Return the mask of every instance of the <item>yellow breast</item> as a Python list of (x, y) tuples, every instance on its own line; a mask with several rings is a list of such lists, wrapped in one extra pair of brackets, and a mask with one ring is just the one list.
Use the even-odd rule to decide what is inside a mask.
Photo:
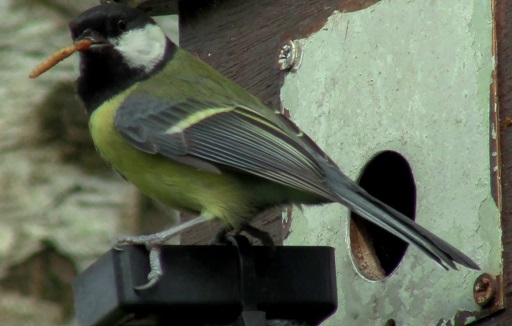
[(200, 171), (196, 168), (173, 161), (161, 155), (144, 153), (131, 145), (117, 132), (114, 126), (114, 122), (116, 111), (125, 99), (136, 89), (136, 85), (102, 105), (92, 113), (89, 124), (91, 135), (98, 151), (104, 160), (147, 195), (171, 207), (184, 211), (195, 212), (218, 218), (232, 224), (238, 217), (233, 215), (244, 213), (248, 206), (246, 193), (240, 181), (228, 174), (218, 174)]

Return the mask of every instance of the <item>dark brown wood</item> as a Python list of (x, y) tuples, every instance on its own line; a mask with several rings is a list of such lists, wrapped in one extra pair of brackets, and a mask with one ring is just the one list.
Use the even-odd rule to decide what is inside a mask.
[[(495, 74), (496, 81), (495, 85), (497, 94), (499, 139), (498, 152), (500, 162), (501, 182), (498, 191), (497, 204), (501, 204), (503, 259), (503, 268), (504, 276), (503, 288), (505, 299), (505, 310), (474, 323), (471, 325), (494, 326), (505, 326), (512, 325), (512, 187), (512, 128), (504, 122), (512, 115), (512, 0), (494, 0), (493, 4), (495, 24), (495, 40), (497, 50), (495, 54), (497, 62)], [(493, 88), (491, 88), (491, 100), (493, 97)]]
[[(135, 7), (142, 11), (146, 12), (153, 16), (178, 14), (178, 0), (100, 0), (101, 4), (108, 3), (117, 3), (132, 7)], [(202, 0), (195, 0), (200, 1)]]
[[(349, 12), (363, 9), (378, 2), (378, 0), (313, 1), (281, 0), (260, 0), (256, 1), (240, 0), (207, 0), (203, 1), (179, 1), (180, 31), (180, 46), (192, 52), (260, 98), (271, 107), (281, 109), (280, 96), (280, 89), (284, 79), (285, 72), (279, 70), (277, 61), (280, 48), (287, 40), (304, 38), (322, 28), (331, 14), (336, 10)], [(254, 221), (253, 225), (270, 233), (276, 244), (281, 244), (283, 239), (281, 215), (267, 215)], [(182, 234), (182, 243), (204, 243), (209, 241), (218, 228), (207, 225)]]
[[(100, 0), (101, 3), (117, 3), (137, 8), (153, 16), (160, 15), (170, 15), (179, 13), (179, 4), (180, 0)], [(328, 12), (330, 8), (334, 8), (339, 11), (350, 12), (363, 9), (379, 1), (380, 0), (351, 0), (309, 1), (301, 0), (303, 1), (287, 1), (293, 5), (312, 5), (313, 7), (319, 4), (323, 5), (324, 9)], [(189, 7), (203, 8), (204, 6), (211, 7), (228, 0), (181, 0), (182, 3), (186, 2)], [(323, 26), (325, 22), (321, 24), (320, 23), (319, 28)]]

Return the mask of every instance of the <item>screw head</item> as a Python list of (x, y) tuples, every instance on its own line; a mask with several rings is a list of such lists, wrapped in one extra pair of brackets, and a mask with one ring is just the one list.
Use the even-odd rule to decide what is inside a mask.
[(300, 46), (298, 42), (296, 41), (289, 40), (281, 47), (278, 58), (278, 65), (280, 70), (283, 71), (288, 70), (292, 71), (296, 71), (300, 65), (302, 57), (302, 51)]
[(474, 299), (477, 304), (483, 307), (489, 304), (494, 297), (496, 292), (495, 285), (495, 280), (493, 276), (487, 273), (483, 273), (476, 279), (474, 284), (473, 291)]

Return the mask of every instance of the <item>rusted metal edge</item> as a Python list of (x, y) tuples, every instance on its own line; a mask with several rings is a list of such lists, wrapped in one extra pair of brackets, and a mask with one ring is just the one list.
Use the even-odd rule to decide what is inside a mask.
[(492, 39), (491, 51), (495, 66), (492, 72), (492, 81), (490, 87), (490, 156), (491, 178), (491, 189), (493, 197), (500, 212), (502, 211), (502, 189), (501, 185), (502, 169), (501, 155), (500, 138), (500, 131), (503, 126), (500, 122), (498, 91), (498, 84), (497, 65), (498, 61), (497, 56), (497, 30), (495, 13), (496, 7), (495, 0), (491, 0), (491, 10), (493, 18)]

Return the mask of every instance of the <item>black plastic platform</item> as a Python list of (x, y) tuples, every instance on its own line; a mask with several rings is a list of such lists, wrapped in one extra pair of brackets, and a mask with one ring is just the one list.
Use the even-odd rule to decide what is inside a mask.
[(273, 254), (269, 247), (249, 246), (242, 250), (234, 246), (194, 246), (171, 245), (162, 247), (162, 255), (164, 275), (155, 287), (137, 292), (133, 287), (146, 283), (149, 270), (148, 251), (142, 246), (126, 246), (123, 251), (109, 251), (77, 277), (74, 283), (74, 295), (77, 318), (80, 326), (155, 325), (233, 324), (244, 311), (264, 311), (266, 319), (285, 319), (302, 321), (312, 325), (317, 325), (333, 313), (337, 307), (336, 278), (334, 256), (334, 249), (329, 247), (276, 247)]

